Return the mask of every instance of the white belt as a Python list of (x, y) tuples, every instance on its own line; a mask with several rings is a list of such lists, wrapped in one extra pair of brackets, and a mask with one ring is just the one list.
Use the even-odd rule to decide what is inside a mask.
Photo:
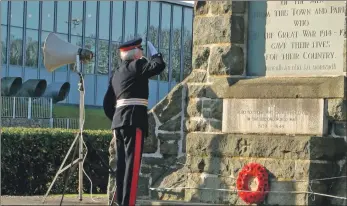
[(135, 98), (132, 98), (128, 99), (123, 99), (117, 100), (116, 107), (117, 108), (123, 106), (131, 106), (135, 105), (146, 106), (147, 108), (148, 104), (148, 100), (146, 99)]

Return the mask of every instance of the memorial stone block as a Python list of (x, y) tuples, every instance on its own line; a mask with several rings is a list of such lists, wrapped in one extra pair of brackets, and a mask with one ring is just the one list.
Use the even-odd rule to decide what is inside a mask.
[(249, 75), (282, 76), (314, 76), (337, 75), (343, 75), (347, 63), (345, 51), (346, 33), (346, 1), (268, 1), (266, 2), (252, 2), (249, 13), (249, 32), (248, 37), (249, 51), (248, 55), (249, 65)]
[(324, 99), (224, 99), (223, 106), (223, 114), (222, 131), (228, 133), (235, 133), (252, 134), (256, 133), (279, 134), (287, 134), (292, 135), (296, 134), (317, 135), (324, 135), (327, 131), (327, 121), (324, 112)]

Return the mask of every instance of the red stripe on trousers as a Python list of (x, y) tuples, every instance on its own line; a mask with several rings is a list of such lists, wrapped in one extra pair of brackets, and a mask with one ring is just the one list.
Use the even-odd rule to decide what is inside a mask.
[(134, 159), (133, 166), (133, 170), (131, 186), (130, 195), (129, 205), (131, 206), (135, 206), (137, 189), (138, 180), (139, 176), (140, 164), (140, 158), (142, 139), (142, 132), (141, 130), (137, 128), (136, 130), (135, 145)]

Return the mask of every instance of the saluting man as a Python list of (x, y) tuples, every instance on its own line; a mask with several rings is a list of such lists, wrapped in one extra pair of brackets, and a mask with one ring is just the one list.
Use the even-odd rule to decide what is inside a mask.
[(131, 206), (135, 206), (139, 174), (142, 156), (144, 139), (148, 133), (148, 114), (149, 78), (159, 74), (165, 69), (166, 64), (163, 60), (162, 55), (156, 50), (151, 42), (147, 42), (147, 44), (151, 58), (150, 61), (143, 57), (142, 39), (140, 38), (121, 44), (119, 48), (122, 62), (118, 69), (116, 69), (110, 81), (108, 89), (105, 95), (103, 105), (106, 116), (112, 121), (113, 136), (115, 139), (117, 164), (116, 165), (116, 201), (118, 205)]

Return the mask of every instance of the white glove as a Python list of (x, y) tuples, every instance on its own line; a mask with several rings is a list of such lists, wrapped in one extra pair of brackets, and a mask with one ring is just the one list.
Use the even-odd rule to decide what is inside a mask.
[(151, 56), (156, 55), (158, 53), (156, 49), (151, 42), (147, 41), (147, 45), (150, 55)]

